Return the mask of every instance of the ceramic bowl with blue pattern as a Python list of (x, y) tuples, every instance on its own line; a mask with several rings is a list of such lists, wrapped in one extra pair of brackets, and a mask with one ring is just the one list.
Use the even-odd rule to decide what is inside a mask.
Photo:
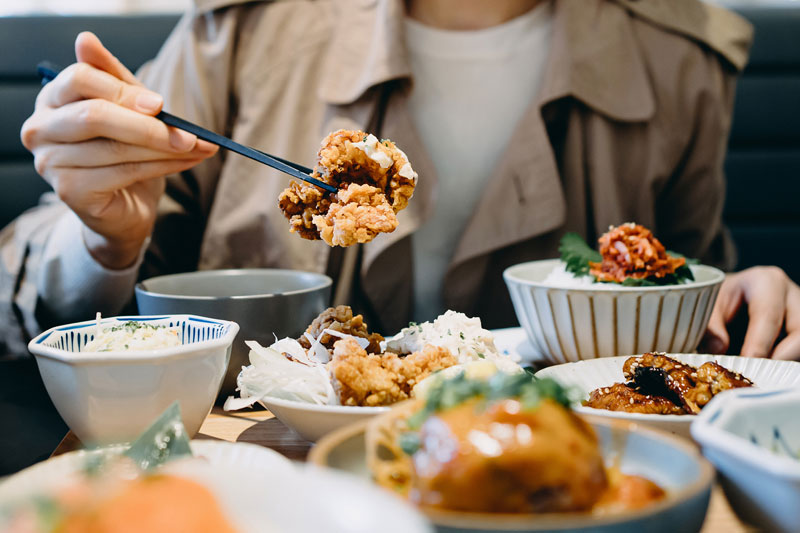
[(742, 520), (764, 531), (785, 532), (800, 532), (800, 426), (800, 388), (795, 388), (780, 390), (737, 389), (719, 394), (703, 410), (690, 427), (692, 435), (702, 448), (704, 454), (717, 468), (724, 491), (733, 509)]
[(239, 329), (237, 323), (191, 315), (163, 315), (159, 316), (130, 316), (105, 318), (100, 321), (100, 329), (132, 322), (138, 325), (165, 326), (177, 331), (180, 344), (174, 346), (137, 351), (85, 351), (86, 345), (94, 339), (98, 326), (97, 321), (89, 321), (53, 327), (35, 338), (27, 345), (35, 357), (47, 391), (57, 410), (73, 432), (86, 444), (105, 444), (126, 442), (135, 438), (162, 412), (177, 399), (180, 405), (183, 421), (188, 433), (194, 435), (211, 409), (228, 366), (233, 341)]

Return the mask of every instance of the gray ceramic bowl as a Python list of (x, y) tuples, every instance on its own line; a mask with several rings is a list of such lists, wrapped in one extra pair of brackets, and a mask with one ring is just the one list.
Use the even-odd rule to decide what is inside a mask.
[(229, 367), (221, 388), (221, 398), (235, 391), (237, 377), (243, 365), (249, 364), (248, 353), (244, 340), (255, 340), (264, 345), (270, 345), (276, 337), (298, 337), (316, 316), (329, 305), (332, 281), (328, 276), (316, 273), (281, 269), (232, 269), (193, 272), (155, 277), (137, 284), (135, 291), (139, 313), (145, 315), (180, 314), (192, 314), (233, 321), (239, 324), (240, 330), (233, 344)]

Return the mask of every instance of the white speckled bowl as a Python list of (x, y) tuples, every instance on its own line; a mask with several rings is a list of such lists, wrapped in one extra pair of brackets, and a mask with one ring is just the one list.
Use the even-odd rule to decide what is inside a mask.
[(262, 399), (260, 403), (276, 416), (283, 423), (294, 430), (304, 439), (314, 442), (330, 432), (357, 422), (371, 418), (390, 409), (389, 407), (348, 406), (332, 405), (320, 405), (297, 401), (267, 397)]
[(518, 320), (526, 332), (539, 358), (554, 364), (604, 357), (642, 353), (649, 351), (674, 352), (691, 352), (696, 348), (705, 330), (720, 286), (725, 276), (723, 272), (710, 266), (698, 265), (690, 266), (696, 281), (678, 285), (650, 287), (629, 287), (611, 284), (601, 287), (576, 288), (543, 284), (549, 273), (560, 264), (560, 260), (554, 259), (519, 264), (506, 269), (503, 275), (509, 290)]
[[(749, 378), (760, 391), (778, 389), (788, 387), (800, 387), (800, 363), (767, 359), (746, 358), (738, 356), (720, 356), (697, 354), (668, 354), (673, 358), (696, 367), (713, 360), (722, 366)], [(558, 365), (543, 369), (536, 373), (536, 377), (549, 377), (566, 386), (574, 387), (582, 393), (582, 399), (587, 399), (592, 390), (625, 381), (622, 369), (627, 356), (605, 358)], [(693, 415), (665, 415), (629, 413), (597, 409), (576, 405), (575, 411), (585, 414), (634, 422), (690, 439), (690, 424), (697, 418)]]
[(88, 321), (51, 328), (32, 340), (27, 347), (35, 356), (45, 386), (56, 408), (71, 430), (86, 444), (106, 444), (126, 442), (136, 438), (174, 401), (179, 401), (184, 425), (189, 436), (195, 435), (211, 409), (228, 366), (232, 343), (239, 329), (235, 322), (200, 317), (192, 315), (105, 317), (101, 324), (123, 323), (130, 320), (177, 327), (181, 333), (182, 344), (174, 347), (143, 351), (80, 352), (81, 347), (94, 338), (96, 321)]
[(796, 387), (778, 391), (762, 391), (751, 389), (741, 389), (723, 393), (714, 398), (698, 416), (691, 426), (691, 434), (702, 448), (703, 453), (717, 468), (724, 491), (734, 510), (742, 520), (756, 526), (762, 531), (787, 532), (800, 532), (800, 426), (800, 388)]

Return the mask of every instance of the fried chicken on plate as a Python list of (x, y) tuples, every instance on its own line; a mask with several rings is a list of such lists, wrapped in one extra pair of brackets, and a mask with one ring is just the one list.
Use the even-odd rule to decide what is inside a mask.
[(335, 342), (332, 360), (329, 364), (329, 368), (336, 381), (336, 388), (342, 405), (380, 406), (392, 404), (409, 398), (414, 386), (434, 372), (457, 364), (456, 358), (445, 348), (429, 345), (421, 351), (402, 357), (389, 351), (383, 354), (367, 353), (354, 339), (343, 339)]

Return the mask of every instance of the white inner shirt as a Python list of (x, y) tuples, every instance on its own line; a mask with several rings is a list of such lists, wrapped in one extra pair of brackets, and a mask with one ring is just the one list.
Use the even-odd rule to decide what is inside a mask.
[(544, 2), (525, 14), (500, 25), (478, 31), (452, 31), (433, 28), (407, 18), (405, 23), (406, 39), (414, 81), (409, 101), (411, 117), (431, 157), (438, 175), (438, 184), (433, 215), (412, 237), (415, 285), (414, 320), (419, 321), (431, 320), (443, 312), (442, 287), (446, 270), (465, 227), (485, 186), (509, 143), (520, 118), (538, 93), (549, 49), (553, 6), (551, 2)]

